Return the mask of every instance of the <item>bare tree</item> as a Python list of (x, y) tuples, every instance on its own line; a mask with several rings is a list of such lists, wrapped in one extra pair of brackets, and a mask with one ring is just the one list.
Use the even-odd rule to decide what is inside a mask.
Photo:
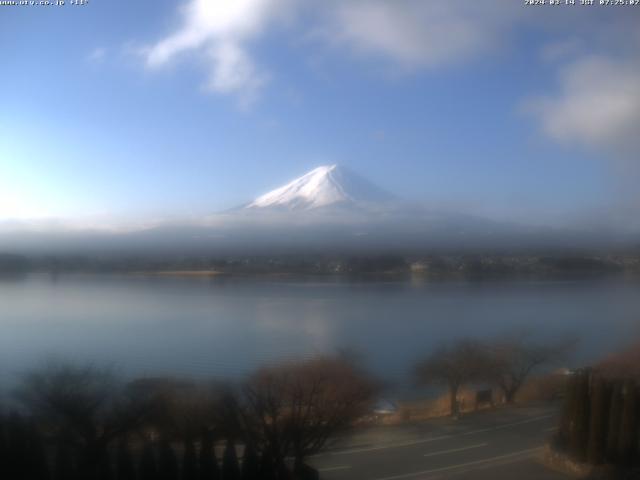
[(558, 361), (566, 356), (575, 344), (575, 339), (569, 338), (563, 338), (556, 341), (548, 341), (544, 343), (535, 343), (527, 332), (521, 332), (500, 337), (487, 344), (487, 361), (483, 363), (486, 368), (485, 375), (486, 379), (496, 384), (501, 390), (504, 396), (505, 403), (512, 404), (518, 392), (527, 379), (534, 370), (544, 365), (548, 365)]
[(97, 469), (104, 462), (108, 446), (116, 438), (138, 425), (147, 410), (147, 407), (124, 395), (119, 383), (110, 370), (89, 366), (81, 367), (54, 363), (32, 371), (24, 377), (17, 393), (18, 397), (37, 419), (55, 432), (59, 439), (78, 452), (83, 476), (95, 475)]
[(443, 385), (448, 388), (450, 400), (450, 412), (452, 416), (457, 416), (459, 412), (459, 407), (457, 398), (460, 388), (465, 384), (482, 379), (482, 375), (485, 371), (486, 355), (483, 346), (478, 342), (467, 339), (463, 339), (447, 344), (443, 344), (436, 348), (432, 354), (416, 365), (415, 372), (418, 382), (422, 385)]
[(216, 385), (202, 384), (191, 381), (168, 377), (148, 377), (134, 380), (126, 385), (126, 391), (132, 396), (147, 404), (149, 408), (146, 418), (145, 427), (163, 436), (174, 437), (184, 439), (195, 438), (201, 434), (203, 429), (211, 429), (216, 419), (215, 415), (220, 394)]
[(640, 342), (636, 342), (627, 348), (609, 355), (601, 361), (595, 367), (597, 372), (609, 379), (633, 379), (640, 380)]
[(369, 409), (375, 393), (377, 385), (362, 371), (353, 364), (340, 357), (320, 357), (300, 363), (291, 363), (259, 370), (248, 381), (243, 391), (244, 407), (243, 415), (257, 435), (263, 451), (268, 451), (276, 465), (276, 470), (283, 469), (285, 456), (294, 456), (296, 468), (302, 468), (305, 458), (323, 449), (332, 438), (349, 427)]

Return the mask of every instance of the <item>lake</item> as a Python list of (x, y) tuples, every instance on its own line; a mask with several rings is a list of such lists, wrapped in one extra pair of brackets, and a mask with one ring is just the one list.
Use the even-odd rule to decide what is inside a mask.
[(570, 281), (465, 281), (427, 282), (422, 280), (373, 282), (320, 277), (291, 279), (216, 277), (212, 278), (187, 278), (110, 275), (64, 275), (32, 274), (20, 279), (0, 279), (0, 379), (5, 383), (27, 368), (52, 356), (111, 365), (128, 375), (169, 374), (236, 379), (265, 363), (346, 349), (357, 351), (371, 370), (399, 388), (411, 384), (410, 370), (413, 363), (440, 342), (463, 336), (489, 336), (525, 327), (541, 337), (550, 338), (569, 332), (578, 333), (581, 339), (573, 364), (590, 361), (640, 337), (640, 283), (631, 280), (609, 279)]

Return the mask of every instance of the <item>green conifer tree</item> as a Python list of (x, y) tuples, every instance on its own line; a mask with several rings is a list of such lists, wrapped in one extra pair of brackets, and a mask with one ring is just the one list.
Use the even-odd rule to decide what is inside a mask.
[(257, 480), (260, 478), (259, 473), (259, 459), (257, 455), (256, 451), (251, 442), (245, 446), (243, 457), (242, 468), (242, 480)]
[(638, 408), (638, 399), (636, 385), (634, 381), (631, 380), (624, 382), (621, 420), (618, 443), (618, 462), (629, 467), (633, 465), (637, 453), (636, 446), (638, 435), (638, 416), (637, 412)]
[(589, 441), (587, 455), (587, 462), (593, 465), (598, 465), (604, 462), (606, 451), (606, 434), (608, 425), (608, 421), (610, 393), (607, 382), (601, 377), (593, 378), (591, 393), (592, 400), (591, 405), (589, 432)]
[(234, 443), (229, 440), (226, 444), (223, 456), (222, 475), (223, 480), (241, 480), (241, 474), (237, 455)]
[(182, 467), (182, 480), (198, 480), (198, 470), (196, 450), (193, 441), (189, 438), (185, 440), (183, 456)]
[(219, 467), (215, 452), (212, 438), (209, 433), (203, 433), (199, 462), (200, 470), (200, 480), (220, 480), (221, 476)]
[(41, 435), (36, 424), (31, 422), (28, 428), (29, 459), (30, 458), (28, 471), (29, 471), (28, 477), (32, 480), (50, 480), (50, 474), (44, 443)]
[(159, 474), (158, 478), (161, 480), (179, 480), (179, 470), (177, 457), (168, 439), (164, 438), (160, 441), (159, 451), (158, 466), (159, 470)]
[(620, 431), (623, 404), (622, 391), (622, 381), (616, 381), (613, 386), (609, 408), (610, 409), (607, 433), (606, 458), (609, 463), (615, 463), (618, 459), (618, 442)]
[(128, 440), (125, 438), (121, 438), (118, 443), (116, 458), (116, 472), (118, 480), (135, 480), (136, 476), (135, 467)]
[(75, 458), (73, 452), (67, 444), (63, 441), (58, 441), (56, 448), (54, 464), (54, 469), (53, 476), (54, 480), (68, 480), (77, 478), (77, 474)]
[(143, 447), (140, 458), (139, 476), (141, 480), (158, 480), (158, 470), (155, 452), (152, 443), (148, 441)]

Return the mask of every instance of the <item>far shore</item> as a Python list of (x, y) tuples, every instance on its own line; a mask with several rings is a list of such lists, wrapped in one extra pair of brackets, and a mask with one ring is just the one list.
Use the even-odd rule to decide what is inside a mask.
[(131, 272), (130, 275), (149, 276), (165, 276), (188, 277), (210, 277), (222, 275), (225, 275), (225, 273), (220, 271), (214, 270), (165, 270), (163, 271), (139, 271)]

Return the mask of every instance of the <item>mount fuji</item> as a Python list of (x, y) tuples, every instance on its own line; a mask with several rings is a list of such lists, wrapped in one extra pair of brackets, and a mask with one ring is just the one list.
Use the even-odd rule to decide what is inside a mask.
[(189, 254), (203, 253), (314, 252), (348, 251), (361, 253), (367, 251), (453, 251), (506, 248), (513, 249), (546, 246), (561, 247), (583, 245), (589, 237), (571, 232), (499, 222), (461, 213), (443, 211), (403, 200), (375, 185), (347, 168), (336, 165), (320, 166), (280, 187), (268, 192), (237, 208), (205, 216), (159, 221), (153, 225), (122, 231), (52, 228), (41, 226), (0, 225), (0, 248), (8, 251), (127, 252), (159, 251)]
[(326, 165), (318, 167), (298, 178), (257, 198), (243, 207), (245, 209), (275, 209), (283, 211), (305, 211), (332, 207), (365, 209), (375, 207), (388, 206), (398, 201), (395, 196), (378, 187), (345, 167), (337, 165)]

